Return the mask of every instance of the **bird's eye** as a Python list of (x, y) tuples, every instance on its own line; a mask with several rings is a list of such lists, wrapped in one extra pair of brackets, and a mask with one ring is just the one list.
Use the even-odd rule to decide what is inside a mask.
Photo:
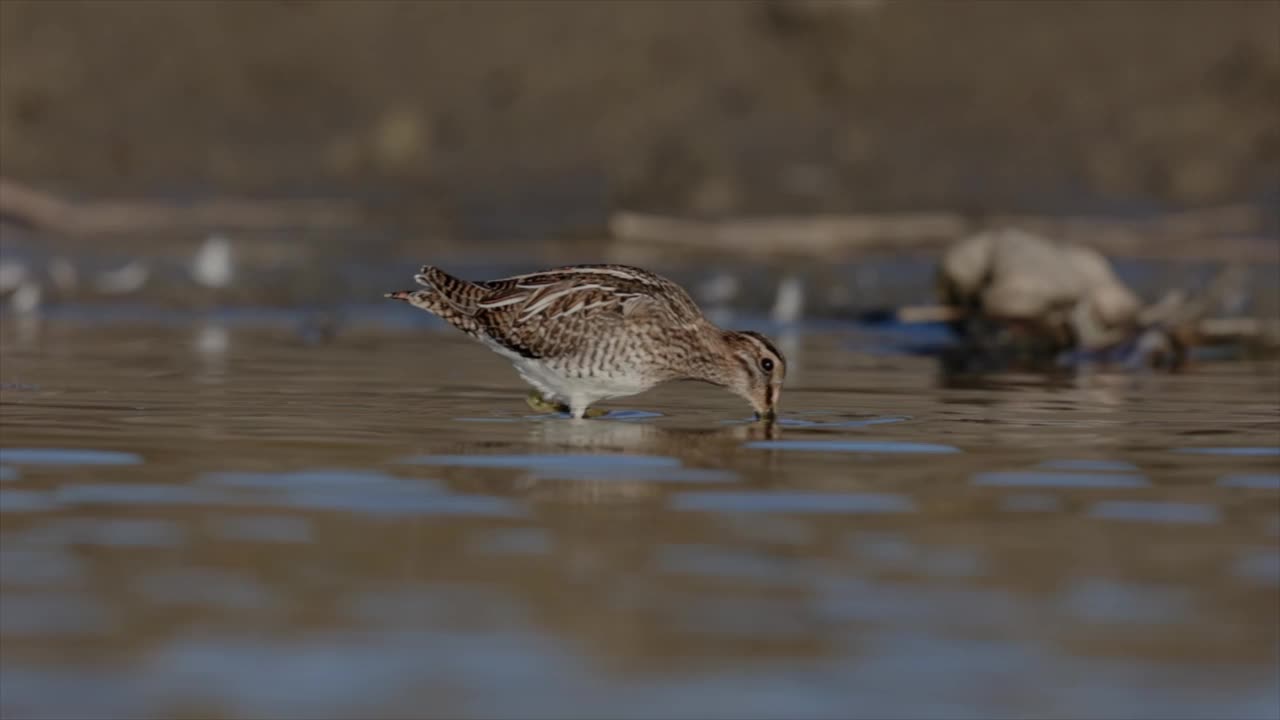
[(774, 368), (774, 361), (770, 358), (763, 358), (760, 362), (761, 368), (766, 372), (772, 372)]

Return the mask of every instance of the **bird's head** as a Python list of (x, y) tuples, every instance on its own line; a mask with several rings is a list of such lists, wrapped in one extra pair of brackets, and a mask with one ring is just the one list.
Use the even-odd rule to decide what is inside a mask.
[(757, 419), (774, 420), (786, 372), (786, 362), (781, 352), (763, 335), (750, 331), (728, 331), (724, 336), (728, 350), (725, 387), (750, 402)]

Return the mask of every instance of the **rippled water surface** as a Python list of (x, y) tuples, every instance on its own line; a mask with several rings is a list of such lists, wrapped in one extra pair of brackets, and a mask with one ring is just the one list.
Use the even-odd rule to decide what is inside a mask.
[(34, 329), (5, 321), (0, 368), (0, 715), (7, 717), (502, 717), (1132, 717), (1275, 718), (1280, 711), (1277, 650), (1280, 636), (1280, 366), (1211, 362), (1177, 376), (1003, 377), (951, 387), (931, 360), (876, 351), (852, 328), (782, 338), (792, 365), (782, 421), (771, 428), (748, 422), (743, 402), (706, 385), (676, 385), (610, 404), (607, 418), (582, 422), (535, 414), (522, 403), (525, 390), (504, 360), (453, 334), (429, 328), (346, 332), (318, 345), (266, 328), (171, 324), (159, 327), (104, 326), (64, 319)]

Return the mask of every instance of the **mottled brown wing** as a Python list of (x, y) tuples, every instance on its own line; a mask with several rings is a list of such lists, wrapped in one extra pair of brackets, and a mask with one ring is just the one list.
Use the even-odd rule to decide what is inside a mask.
[(487, 296), (477, 301), (475, 318), (483, 325), (491, 339), (526, 357), (550, 357), (573, 351), (582, 345), (633, 322), (645, 322), (674, 327), (684, 327), (701, 322), (701, 314), (688, 294), (676, 284), (646, 271), (618, 265), (576, 266), (482, 283), (489, 292)]

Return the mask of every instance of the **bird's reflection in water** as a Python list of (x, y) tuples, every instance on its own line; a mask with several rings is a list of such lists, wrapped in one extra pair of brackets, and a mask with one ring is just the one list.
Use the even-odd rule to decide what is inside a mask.
[(550, 421), (531, 424), (530, 441), (540, 446), (570, 448), (575, 450), (588, 449), (611, 450), (620, 452), (681, 457), (689, 452), (715, 445), (739, 444), (743, 442), (777, 438), (781, 431), (778, 423), (770, 420), (729, 424), (708, 428), (671, 427), (655, 423), (627, 420), (611, 420), (607, 417), (588, 421)]
[[(708, 427), (670, 427), (651, 422), (598, 419), (589, 421), (551, 421), (532, 424), (529, 432), (530, 444), (551, 453), (599, 456), (600, 460), (581, 467), (571, 465), (531, 468), (517, 479), (518, 487), (541, 496), (580, 502), (636, 501), (646, 498), (658, 498), (677, 485), (742, 482), (745, 474), (769, 468), (774, 460), (772, 452), (753, 452), (749, 460), (743, 456), (743, 443), (780, 437), (781, 429), (777, 422), (765, 421)], [(610, 463), (609, 456), (617, 456), (617, 463)]]

